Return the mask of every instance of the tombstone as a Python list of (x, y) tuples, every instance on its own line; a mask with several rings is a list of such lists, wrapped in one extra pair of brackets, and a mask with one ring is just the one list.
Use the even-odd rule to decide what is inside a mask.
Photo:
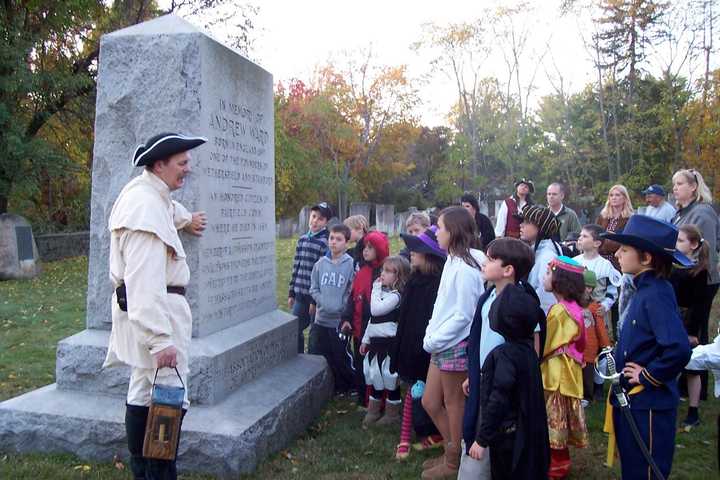
[(330, 218), (327, 223), (327, 228), (329, 228), (336, 225), (340, 224), (343, 222), (336, 216), (334, 216)]
[(375, 204), (375, 225), (378, 231), (385, 232), (389, 236), (395, 235), (395, 224), (394, 205)]
[(193, 151), (193, 173), (174, 197), (191, 210), (206, 210), (210, 224), (202, 238), (182, 236), (192, 276), (187, 295), (193, 314), (189, 383), (190, 408), (184, 422), (178, 454), (178, 469), (234, 477), (254, 469), (258, 462), (304, 432), (332, 394), (332, 376), (323, 357), (297, 354), (297, 318), (277, 309), (276, 293), (273, 84), (272, 75), (178, 17), (169, 15), (106, 35), (101, 40), (97, 93), (86, 330), (61, 341), (57, 349), (56, 383), (0, 403), (0, 451), (72, 453), (90, 459), (109, 461), (115, 454), (128, 455), (123, 421), (129, 368), (101, 369), (109, 340), (111, 288), (108, 278), (109, 233), (106, 226), (110, 210), (121, 188), (141, 170), (129, 166), (134, 148), (157, 131), (175, 131), (205, 136), (209, 142)]
[(0, 215), (0, 280), (17, 280), (34, 278), (41, 273), (40, 258), (30, 223), (23, 217), (12, 214), (5, 213)]
[(355, 202), (350, 204), (349, 211), (349, 216), (358, 215), (363, 215), (370, 223), (371, 217), (371, 212), (372, 204), (363, 202)]
[(298, 218), (298, 233), (302, 235), (303, 234), (308, 231), (309, 218), (310, 216), (311, 206), (303, 206), (299, 213)]
[(395, 233), (397, 234), (406, 233), (406, 222), (410, 215), (410, 210), (405, 212), (400, 212), (395, 215)]
[(479, 212), (487, 216), (489, 216), (489, 211), (488, 202), (483, 200), (482, 200), (478, 202), (479, 208)]
[(291, 238), (295, 231), (296, 227), (294, 219), (290, 218), (280, 219), (278, 226), (278, 234), (279, 238)]

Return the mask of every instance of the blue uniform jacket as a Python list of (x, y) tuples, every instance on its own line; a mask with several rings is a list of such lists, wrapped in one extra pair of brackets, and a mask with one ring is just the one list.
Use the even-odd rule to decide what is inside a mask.
[[(669, 282), (656, 276), (652, 270), (638, 275), (633, 280), (637, 291), (630, 301), (615, 350), (616, 368), (619, 373), (629, 361), (644, 367), (639, 379), (645, 390), (630, 397), (630, 406), (634, 409), (672, 409), (677, 407), (679, 399), (677, 378), (691, 357), (691, 351), (686, 331), (681, 320), (673, 288)], [(627, 392), (633, 387), (621, 376), (621, 383)], [(618, 406), (616, 398), (612, 395), (611, 399), (613, 406)]]

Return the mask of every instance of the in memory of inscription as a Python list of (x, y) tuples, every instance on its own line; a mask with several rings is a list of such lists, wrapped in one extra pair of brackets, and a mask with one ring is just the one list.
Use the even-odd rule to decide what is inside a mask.
[(210, 148), (200, 168), (205, 181), (204, 200), (209, 217), (214, 218), (209, 226), (210, 236), (199, 251), (203, 310), (202, 321), (222, 325), (231, 325), (238, 316), (247, 319), (275, 307), (275, 268), (274, 207), (272, 197), (274, 190), (274, 160), (269, 143), (272, 124), (272, 114), (266, 115), (250, 106), (252, 102), (232, 101), (222, 98), (215, 101), (206, 118), (209, 126)]

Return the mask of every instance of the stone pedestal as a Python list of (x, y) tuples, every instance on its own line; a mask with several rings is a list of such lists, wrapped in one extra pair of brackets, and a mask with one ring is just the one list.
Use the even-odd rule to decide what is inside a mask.
[(233, 476), (253, 470), (261, 459), (284, 446), (309, 425), (332, 394), (332, 379), (324, 358), (297, 354), (297, 319), (276, 309), (273, 83), (270, 74), (177, 17), (166, 16), (104, 36), (101, 44), (96, 113), (86, 330), (61, 341), (57, 349), (56, 383), (0, 404), (0, 450), (74, 453), (86, 459), (109, 460), (116, 454), (127, 456), (124, 431), (124, 406), (129, 368), (100, 369), (109, 343), (111, 288), (108, 275), (109, 236), (107, 218), (120, 189), (141, 170), (131, 168), (130, 160), (135, 147), (152, 134), (167, 131), (206, 136), (210, 141), (192, 152), (192, 173), (173, 197), (189, 209), (207, 211), (209, 226), (202, 238), (182, 236), (192, 276), (187, 295), (193, 314), (188, 386), (191, 405), (183, 427), (178, 460), (181, 469)]
[(311, 206), (305, 205), (300, 211), (298, 215), (298, 234), (302, 235), (308, 232), (309, 219), (311, 210)]

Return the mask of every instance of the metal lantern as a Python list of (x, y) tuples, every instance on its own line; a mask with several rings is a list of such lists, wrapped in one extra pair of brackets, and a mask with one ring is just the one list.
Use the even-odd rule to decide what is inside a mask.
[(180, 431), (183, 415), (183, 403), (185, 395), (185, 386), (176, 368), (175, 370), (183, 387), (162, 385), (156, 384), (157, 376), (157, 369), (153, 383), (150, 405), (143, 446), (143, 456), (147, 458), (166, 460), (174, 460), (176, 457)]

